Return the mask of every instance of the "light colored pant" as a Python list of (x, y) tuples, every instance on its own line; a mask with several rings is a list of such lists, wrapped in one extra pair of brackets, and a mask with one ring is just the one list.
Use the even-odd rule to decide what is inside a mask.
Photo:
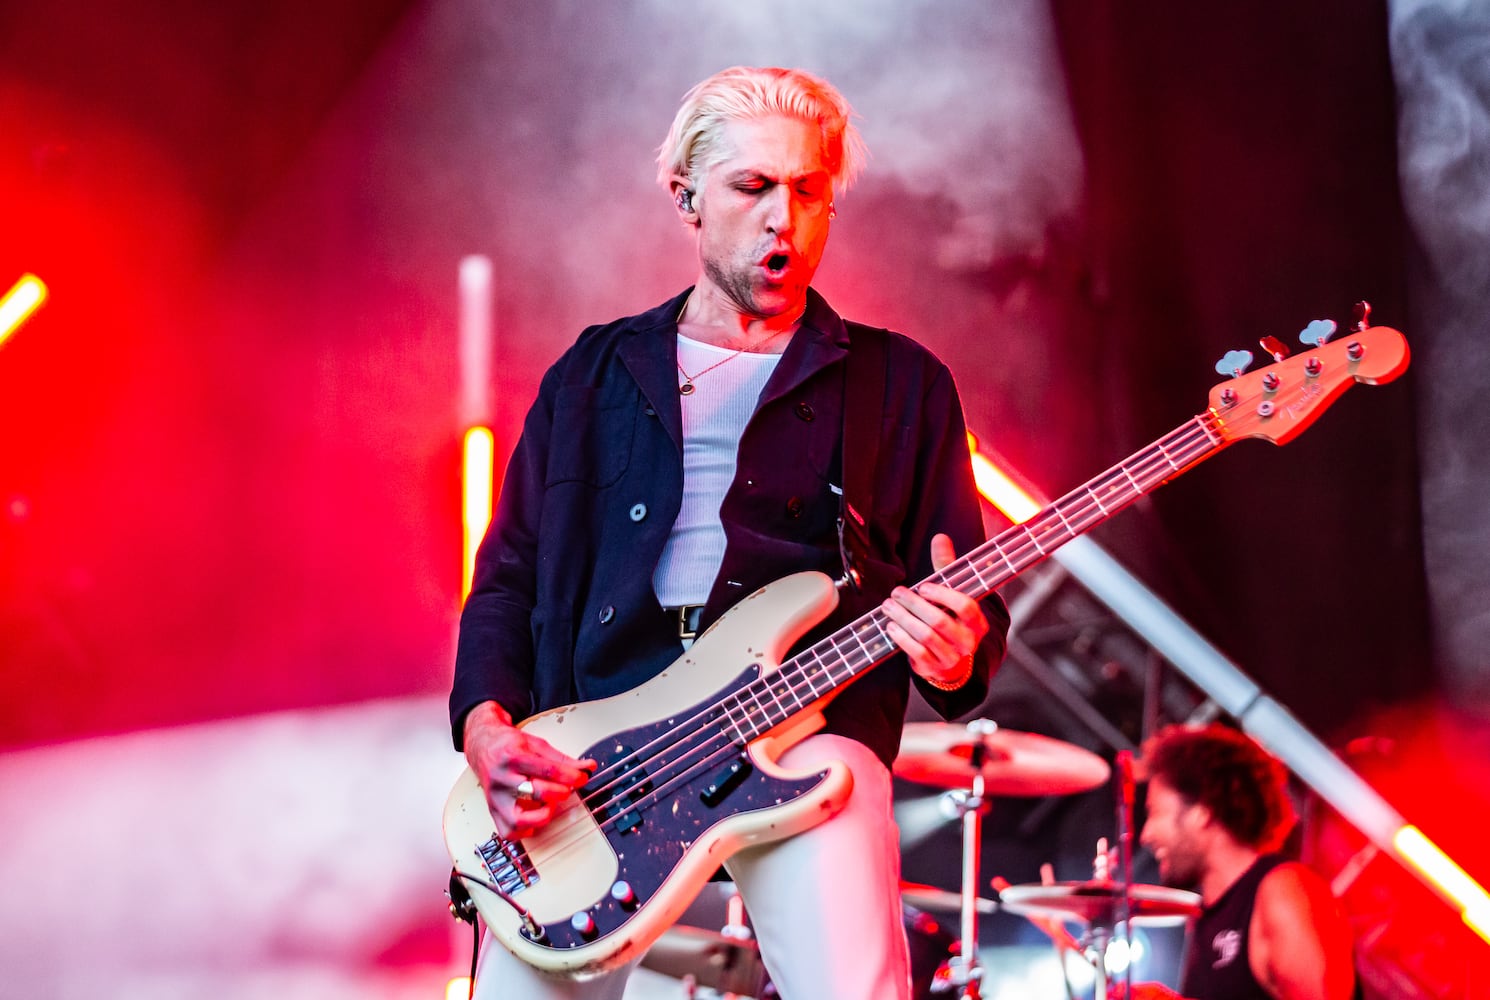
[[(844, 809), (831, 819), (790, 839), (735, 854), (725, 865), (743, 899), (774, 986), (784, 1000), (906, 1000), (910, 997), (909, 953), (901, 914), (899, 839), (893, 818), (890, 773), (871, 751), (856, 741), (828, 734), (814, 734), (783, 754), (782, 764), (804, 769), (836, 758), (847, 763), (854, 776), (854, 788)], [(622, 1000), (631, 966), (583, 983), (542, 974), (510, 954), (487, 933), (483, 940), (475, 992), (477, 1000)]]

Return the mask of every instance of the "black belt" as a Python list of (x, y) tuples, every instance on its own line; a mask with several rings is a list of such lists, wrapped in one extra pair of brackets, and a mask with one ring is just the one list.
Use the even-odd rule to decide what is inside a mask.
[(677, 622), (679, 636), (683, 639), (692, 639), (697, 636), (704, 605), (689, 605), (687, 606), (664, 608), (666, 614)]

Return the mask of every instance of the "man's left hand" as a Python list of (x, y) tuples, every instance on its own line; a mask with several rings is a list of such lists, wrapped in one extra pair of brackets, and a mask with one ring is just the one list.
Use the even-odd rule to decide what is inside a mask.
[[(888, 635), (908, 656), (914, 671), (937, 687), (951, 690), (966, 682), (972, 674), (972, 656), (990, 627), (979, 602), (956, 590), (936, 583), (926, 582), (913, 589), (898, 586), (881, 606), (889, 618)], [(957, 556), (948, 535), (938, 533), (931, 542), (932, 566), (939, 571), (952, 563)]]

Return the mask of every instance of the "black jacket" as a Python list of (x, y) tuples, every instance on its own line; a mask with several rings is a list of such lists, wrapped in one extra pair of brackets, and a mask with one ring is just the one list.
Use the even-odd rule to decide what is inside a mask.
[[(516, 720), (546, 709), (627, 691), (658, 673), (680, 655), (676, 626), (661, 611), (652, 588), (652, 574), (682, 503), (682, 437), (676, 361), (676, 319), (687, 292), (645, 313), (587, 330), (547, 372), (508, 466), (494, 520), (477, 554), (472, 591), (462, 614), (450, 711), (457, 749), (465, 714), (484, 699), (498, 701)], [(705, 627), (759, 587), (789, 573), (812, 568), (836, 577), (842, 573), (836, 524), (840, 511), (841, 450), (847, 326), (820, 296), (810, 291), (807, 309), (741, 438), (736, 477), (720, 509), (728, 545), (701, 622)], [(886, 410), (853, 417), (879, 423), (880, 442), (870, 537), (876, 566), (864, 593), (845, 595), (837, 610), (804, 641), (819, 637), (877, 605), (895, 582), (916, 582), (930, 574), (929, 545), (934, 533), (947, 532), (961, 554), (984, 540), (959, 399), (949, 370), (908, 337), (887, 335)], [(850, 685), (827, 709), (828, 730), (861, 740), (889, 764), (897, 751), (912, 672), (899, 654)], [(974, 710), (986, 695), (988, 679), (1003, 653), (1009, 617), (1000, 599), (991, 595), (983, 604), (993, 626), (980, 651), (973, 681), (954, 693), (941, 692), (916, 679), (931, 706), (948, 718)]]

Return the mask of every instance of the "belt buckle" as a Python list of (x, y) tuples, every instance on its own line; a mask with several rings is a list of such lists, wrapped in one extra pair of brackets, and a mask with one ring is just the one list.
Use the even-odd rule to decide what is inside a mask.
[[(698, 617), (702, 609), (702, 604), (677, 607), (678, 631), (680, 639), (693, 640), (697, 635)], [(690, 625), (690, 618), (694, 619)]]

